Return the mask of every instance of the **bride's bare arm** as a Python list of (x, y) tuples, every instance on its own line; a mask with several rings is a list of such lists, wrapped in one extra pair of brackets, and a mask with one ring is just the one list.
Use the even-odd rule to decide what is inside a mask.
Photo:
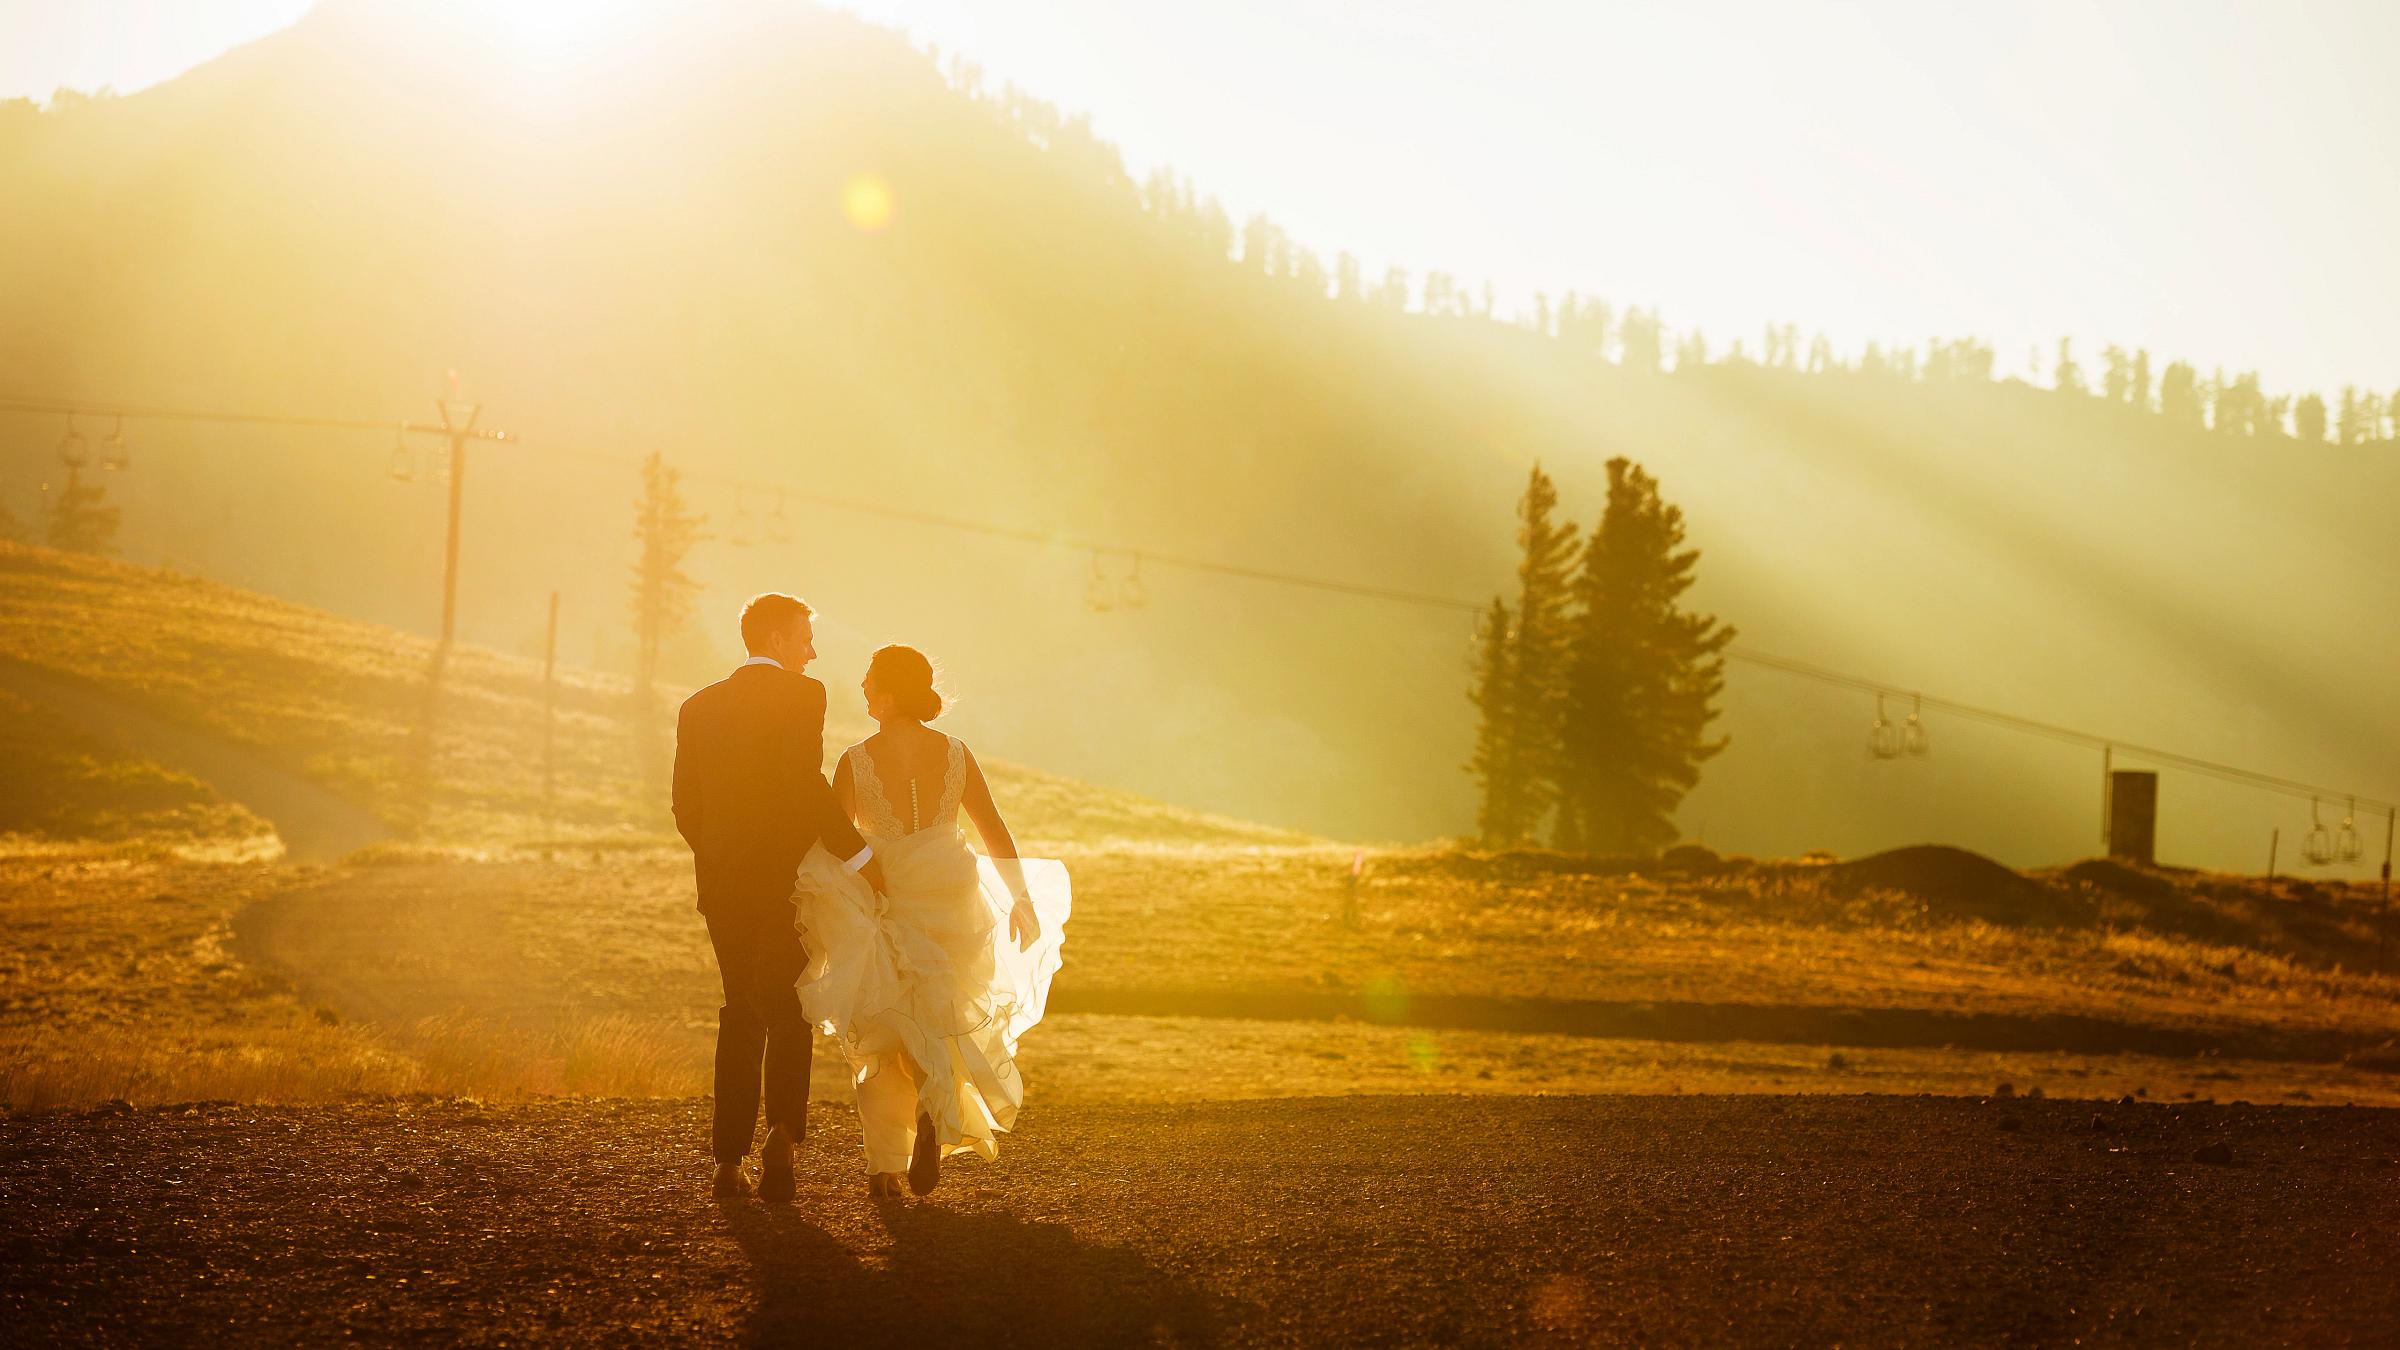
[[(1018, 859), (1016, 845), (998, 809), (979, 764), (964, 748), (966, 778), (961, 805), (984, 840), (988, 856), (998, 862)], [(1015, 898), (1008, 922), (1010, 937), (1027, 948), (1041, 935), (1042, 927), (1025, 890), (1022, 876), (1017, 868), (1005, 866), (1000, 869)]]
[(849, 755), (845, 752), (838, 759), (831, 786), (839, 807), (854, 824), (858, 822), (859, 816), (856, 803), (856, 793)]
[(984, 842), (987, 855), (996, 859), (1012, 859), (1018, 856), (1013, 837), (996, 805), (985, 777), (971, 750), (962, 749), (965, 763), (965, 782), (961, 806), (976, 828)]

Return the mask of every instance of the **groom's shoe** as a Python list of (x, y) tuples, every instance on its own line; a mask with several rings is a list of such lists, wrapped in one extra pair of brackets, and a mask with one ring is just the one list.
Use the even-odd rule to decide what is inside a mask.
[(762, 1170), (757, 1192), (758, 1198), (764, 1202), (780, 1204), (792, 1201), (796, 1194), (793, 1153), (789, 1135), (779, 1126), (770, 1130), (762, 1154)]
[(909, 1185), (912, 1192), (920, 1197), (935, 1190), (939, 1180), (941, 1156), (941, 1147), (928, 1113), (920, 1112), (917, 1119), (915, 1146), (908, 1172)]
[(713, 1183), (713, 1193), (717, 1199), (748, 1199), (751, 1194), (751, 1187), (740, 1163), (719, 1163), (716, 1170)]

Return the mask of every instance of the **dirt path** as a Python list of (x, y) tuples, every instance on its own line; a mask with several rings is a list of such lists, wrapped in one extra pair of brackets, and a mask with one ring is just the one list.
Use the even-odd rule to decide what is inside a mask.
[[(933, 1198), (877, 1207), (859, 1188), (853, 1123), (831, 1108), (814, 1119), (798, 1205), (716, 1204), (704, 1195), (703, 1102), (562, 1102), (502, 1110), (422, 1101), (319, 1108), (202, 1108), (0, 1121), (0, 1323), (45, 1343), (257, 1343), (717, 1343), (926, 1344), (967, 1334), (989, 1344), (1854, 1343), (2070, 1342), (2391, 1344), (2400, 1334), (2391, 1233), (2400, 1221), (2400, 1114), (2366, 1110), (2088, 1105), (1909, 1098), (1460, 1098), (1415, 1097), (1034, 1111), (995, 1165), (957, 1164)], [(2194, 1161), (2220, 1143), (2230, 1164)]]
[[(566, 1017), (616, 1015), (687, 1022), (712, 1012), (719, 994), (715, 970), (679, 870), (663, 885), (649, 871), (521, 864), (413, 864), (352, 870), (254, 904), (236, 920), (236, 949), (244, 960), (290, 979), (308, 1001), (336, 1008), (349, 1018), (395, 1024), (462, 1010), (496, 1021), (538, 1026)], [(1660, 1000), (1638, 1002), (1280, 988), (1132, 989), (1090, 983), (1072, 948), (1049, 1007), (1056, 1015), (1322, 1023), (1707, 1045), (1737, 1043), (1881, 1049), (1914, 1048), (2245, 1060), (2266, 1063), (2333, 1065), (2384, 1038), (2316, 1029), (2244, 1025), (2174, 1027), (2083, 1015)]]
[(2024, 1015), (1881, 1007), (1804, 1006), (1676, 1001), (1623, 1002), (1426, 994), (1400, 996), (1342, 992), (1209, 990), (1076, 990), (1063, 988), (1051, 1005), (1062, 1013), (1267, 1020), (1353, 1021), (1376, 1025), (1698, 1043), (1742, 1042), (1875, 1048), (1954, 1047), (1965, 1049), (2188, 1057), (2202, 1055), (2282, 1062), (2333, 1063), (2380, 1043), (2383, 1038), (2304, 1030), (2172, 1028), (2068, 1014)]
[(390, 837), (390, 831), (373, 814), (304, 777), (217, 736), (169, 720), (90, 685), (39, 666), (0, 657), (0, 686), (43, 706), (87, 734), (126, 747), (137, 756), (207, 783), (226, 799), (238, 803), (274, 826), (292, 861), (328, 861)]

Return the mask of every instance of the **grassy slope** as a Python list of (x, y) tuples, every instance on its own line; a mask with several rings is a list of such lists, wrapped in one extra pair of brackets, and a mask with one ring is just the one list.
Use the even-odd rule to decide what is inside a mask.
[(272, 829), (237, 805), (226, 801), (207, 784), (147, 761), (129, 747), (60, 724), (42, 706), (10, 690), (0, 689), (0, 760), (9, 766), (0, 780), (0, 834), (54, 839), (266, 842)]
[[(112, 1095), (318, 1097), (353, 1090), (640, 1091), (692, 1089), (689, 1032), (715, 995), (689, 905), (688, 863), (671, 840), (633, 828), (642, 770), (617, 687), (576, 674), (561, 681), (562, 830), (539, 819), (537, 667), (463, 650), (429, 700), (427, 643), (173, 574), (8, 545), (0, 550), (0, 656), (54, 667), (293, 763), (441, 845), (532, 845), (492, 865), (439, 860), (320, 872), (178, 861), (144, 850), (21, 839), (0, 878), (16, 938), (4, 954), (11, 997), (0, 1020), (0, 1097), (16, 1104)], [(2090, 1016), (2150, 1026), (2321, 1029), (2373, 1040), (2400, 1031), (2400, 983), (2365, 970), (2378, 951), (2363, 888), (2266, 887), (2211, 877), (2053, 877), (2036, 922), (1894, 884), (1831, 885), (1831, 873), (1772, 864), (1673, 874), (1542, 855), (1373, 854), (1352, 925), (1339, 921), (1352, 852), (1018, 769), (994, 771), (1024, 830), (1075, 867), (1079, 900), (1064, 987), (1103, 992), (1361, 992), (1402, 1005), (1419, 993), (1572, 1000), (1774, 1003)], [(1097, 1096), (1268, 1086), (1319, 1091), (1443, 1083), (1475, 1090), (1783, 1083), (1811, 1055), (1528, 1037), (1083, 1017), (1044, 1030), (1045, 1081)], [(193, 783), (18, 716), (8, 791), (20, 832), (188, 843), (257, 826)], [(233, 913), (293, 885), (382, 918), (351, 974), (404, 968), (465, 1020), (433, 1027), (350, 1028), (226, 954)], [(1926, 1053), (1878, 1052), (1887, 1087), (1937, 1083), (2023, 1061), (1976, 1055), (1966, 1071)], [(530, 1045), (476, 1033), (502, 996), (557, 1009), (553, 1038)], [(1215, 1076), (1167, 1083), (1155, 1066), (1223, 1054)], [(428, 706), (440, 719), (430, 739), (415, 730)]]
[[(435, 645), (428, 640), (179, 574), (0, 542), (0, 656), (73, 676), (172, 719), (208, 730), (302, 771), (426, 844), (487, 846), (609, 833), (665, 831), (663, 774), (671, 698), (638, 713), (623, 682), (572, 669), (558, 675), (557, 800), (546, 808), (542, 795), (544, 694), (539, 663), (472, 648), (459, 648), (435, 679)], [(1133, 795), (995, 762), (994, 787), (1024, 838), (1054, 841), (1294, 842), (1290, 832), (1184, 811)], [(94, 773), (63, 746), (11, 767), (12, 798), (90, 791), (74, 784)], [(28, 805), (0, 826), (88, 835), (74, 817), (48, 818)]]

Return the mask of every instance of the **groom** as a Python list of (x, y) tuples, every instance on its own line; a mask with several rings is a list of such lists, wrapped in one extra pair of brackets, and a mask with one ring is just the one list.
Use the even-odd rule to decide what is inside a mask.
[(804, 1132), (814, 1042), (795, 987), (807, 959), (795, 927), (794, 886), (800, 863), (817, 842), (881, 892), (882, 872), (821, 773), (826, 690), (802, 671), (815, 656), (811, 608), (794, 596), (769, 592), (752, 598), (741, 611), (740, 631), (750, 658), (729, 676), (692, 694), (679, 711), (671, 801), (678, 830), (694, 852), (699, 909), (705, 919), (725, 990), (715, 1055), (713, 1143), (716, 1195), (731, 1198), (749, 1194), (741, 1163), (750, 1150), (763, 1085), (767, 1134), (758, 1189), (760, 1199), (784, 1203), (795, 1195), (792, 1148)]

